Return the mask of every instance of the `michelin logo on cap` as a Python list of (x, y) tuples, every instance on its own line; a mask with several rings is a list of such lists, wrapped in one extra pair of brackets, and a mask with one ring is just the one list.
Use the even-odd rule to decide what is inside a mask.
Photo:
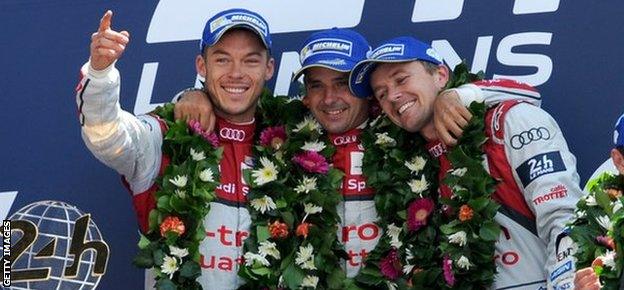
[(264, 22), (253, 15), (245, 13), (237, 12), (235, 13), (227, 14), (220, 17), (214, 20), (210, 24), (210, 32), (213, 33), (217, 30), (225, 26), (232, 25), (238, 23), (242, 23), (252, 25), (260, 30), (264, 35), (268, 34), (267, 30), (267, 26)]
[(344, 56), (351, 57), (352, 55), (352, 51), (353, 43), (345, 40), (332, 38), (321, 38), (310, 43), (302, 49), (300, 53), (301, 59), (300, 58), (301, 64), (308, 58), (314, 55), (322, 53), (328, 53), (346, 55)]
[(427, 49), (426, 54), (435, 59), (441, 63), (443, 62), (443, 60), (442, 56), (437, 53), (437, 51), (432, 48), (428, 48), (430, 49)]
[(391, 44), (386, 44), (381, 46), (371, 53), (370, 59), (379, 59), (384, 57), (393, 56), (403, 56), (405, 48), (404, 44), (393, 44), (389, 43)]

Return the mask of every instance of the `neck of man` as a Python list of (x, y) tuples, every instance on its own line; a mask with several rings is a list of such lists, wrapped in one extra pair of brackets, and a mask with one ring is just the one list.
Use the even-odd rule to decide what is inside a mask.
[(426, 124), (420, 131), (420, 133), (426, 140), (426, 141), (430, 142), (438, 139), (437, 133), (435, 129), (435, 126), (433, 120), (432, 120)]
[(225, 113), (215, 108), (214, 111), (215, 115), (220, 118), (225, 120), (230, 123), (240, 125), (244, 125), (249, 124), (254, 122), (255, 118), (255, 107), (253, 110), (249, 110), (249, 112), (246, 112), (239, 114), (234, 115)]

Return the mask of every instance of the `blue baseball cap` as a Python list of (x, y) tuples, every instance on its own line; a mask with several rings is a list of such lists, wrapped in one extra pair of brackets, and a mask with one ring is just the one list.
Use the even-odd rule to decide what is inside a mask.
[(341, 72), (348, 72), (352, 70), (358, 62), (366, 59), (367, 54), (371, 49), (370, 45), (362, 35), (350, 29), (334, 28), (314, 33), (307, 38), (300, 52), (300, 62), (302, 66), (293, 76), (292, 81), (296, 80), (303, 74), (305, 69), (312, 67), (322, 67)]
[(624, 115), (620, 116), (616, 123), (614, 133), (614, 143), (615, 147), (624, 146)]
[(390, 63), (409, 62), (418, 60), (432, 63), (436, 65), (443, 64), (443, 59), (430, 45), (412, 37), (397, 37), (384, 42), (378, 47), (374, 49), (366, 59), (358, 63), (351, 73), (349, 85), (352, 93), (361, 98), (366, 98), (372, 96), (373, 92), (370, 86), (370, 77), (375, 68), (378, 63)]
[(268, 24), (264, 18), (256, 13), (245, 9), (235, 8), (220, 12), (209, 19), (206, 23), (200, 42), (200, 54), (204, 51), (205, 47), (214, 46), (227, 31), (233, 28), (245, 28), (250, 30), (257, 34), (265, 46), (270, 52), (272, 43)]

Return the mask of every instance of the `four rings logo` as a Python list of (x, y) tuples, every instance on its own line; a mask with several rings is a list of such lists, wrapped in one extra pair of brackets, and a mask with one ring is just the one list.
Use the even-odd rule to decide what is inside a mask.
[(222, 128), (219, 132), (219, 133), (222, 138), (237, 141), (243, 141), (245, 137), (245, 133), (243, 130), (230, 128)]
[(353, 143), (357, 141), (357, 137), (355, 135), (351, 135), (349, 136), (339, 136), (335, 138), (334, 139), (333, 141), (334, 145), (343, 145)]
[(531, 143), (534, 141), (545, 140), (549, 140), (551, 137), (549, 130), (543, 127), (536, 128), (532, 128), (527, 131), (524, 131), (519, 134), (513, 135), (511, 139), (511, 147), (517, 150), (522, 148), (522, 147)]

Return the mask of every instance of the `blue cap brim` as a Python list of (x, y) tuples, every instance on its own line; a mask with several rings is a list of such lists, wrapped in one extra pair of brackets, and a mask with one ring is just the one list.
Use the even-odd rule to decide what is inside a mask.
[(349, 79), (349, 87), (353, 95), (354, 95), (360, 98), (367, 98), (372, 96), (373, 94), (372, 88), (370, 86), (370, 78), (372, 73), (376, 67), (380, 63), (398, 63), (409, 62), (419, 60), (418, 58), (412, 58), (410, 59), (367, 59), (362, 61), (357, 64), (351, 72)]
[(325, 68), (336, 71), (341, 72), (348, 72), (352, 70), (356, 65), (357, 63), (352, 62), (345, 60), (345, 64), (339, 65), (332, 65), (324, 63), (321, 62), (324, 60), (318, 60), (314, 62), (307, 65), (305, 65), (298, 70), (293, 76), (291, 80), (291, 82), (295, 82), (299, 79), (306, 69), (314, 67), (318, 67)]
[(263, 31), (256, 27), (248, 24), (242, 23), (234, 23), (222, 29), (215, 37), (213, 43), (204, 43), (202, 48), (201, 49), (202, 52), (206, 46), (210, 47), (215, 45), (226, 32), (234, 28), (243, 28), (251, 31), (257, 35), (260, 39), (267, 50), (271, 51), (271, 46), (267, 41), (263, 33)]

